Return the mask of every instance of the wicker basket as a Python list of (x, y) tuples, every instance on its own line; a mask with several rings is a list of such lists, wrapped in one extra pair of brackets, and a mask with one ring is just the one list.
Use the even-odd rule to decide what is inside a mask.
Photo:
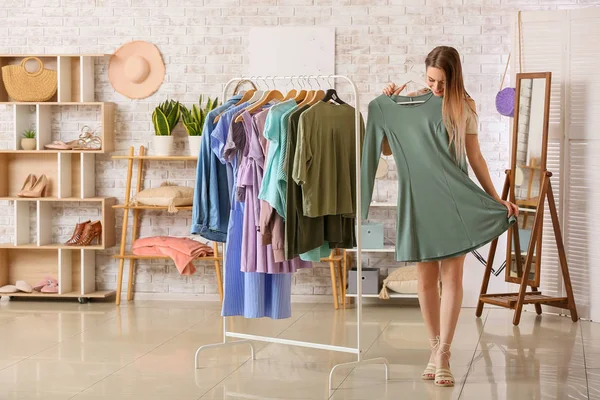
[[(19, 65), (11, 65), (2, 67), (2, 77), (7, 93), (14, 101), (33, 102), (47, 101), (57, 92), (57, 73), (53, 70), (45, 69), (42, 61), (36, 57), (25, 57)], [(39, 68), (36, 72), (30, 72), (26, 70), (25, 65), (28, 60), (33, 60), (37, 61)]]

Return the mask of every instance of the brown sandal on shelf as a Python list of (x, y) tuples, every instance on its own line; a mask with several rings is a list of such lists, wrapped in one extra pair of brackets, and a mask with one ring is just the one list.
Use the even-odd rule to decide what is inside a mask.
[(90, 245), (95, 239), (98, 246), (100, 243), (102, 231), (102, 226), (100, 221), (92, 221), (94, 222), (87, 223), (84, 228), (80, 238), (75, 245), (80, 246), (86, 246)]
[(86, 225), (92, 222), (88, 220), (84, 222), (76, 224), (76, 226), (73, 233), (71, 238), (64, 244), (68, 245), (77, 245), (77, 243), (81, 238), (84, 231)]

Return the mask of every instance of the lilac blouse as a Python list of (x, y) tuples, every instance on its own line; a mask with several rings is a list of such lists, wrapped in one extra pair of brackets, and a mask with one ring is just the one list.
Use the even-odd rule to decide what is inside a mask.
[(292, 260), (280, 262), (275, 262), (273, 249), (271, 245), (264, 246), (261, 232), (259, 231), (260, 211), (260, 203), (258, 196), (263, 179), (265, 156), (260, 140), (266, 117), (266, 112), (261, 112), (253, 117), (247, 112), (243, 112), (243, 125), (246, 136), (242, 159), (238, 173), (237, 185), (245, 190), (245, 208), (243, 230), (242, 255), (241, 270), (245, 272), (254, 272), (274, 274), (295, 272), (299, 268), (312, 268), (312, 263), (301, 260), (297, 257)]

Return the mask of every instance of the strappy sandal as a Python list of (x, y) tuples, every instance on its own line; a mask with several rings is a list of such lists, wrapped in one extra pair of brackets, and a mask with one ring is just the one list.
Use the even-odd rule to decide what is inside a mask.
[(98, 136), (94, 135), (95, 131), (92, 131), (87, 125), (82, 127), (81, 132), (79, 139), (75, 142), (73, 146), (73, 150), (102, 150), (102, 139)]
[[(441, 387), (453, 387), (455, 383), (454, 377), (449, 367), (447, 368), (437, 368), (435, 374), (435, 385)], [(451, 344), (445, 343), (441, 343), (439, 351), (440, 351), (442, 356), (450, 357), (450, 353), (449, 349)], [(447, 346), (448, 350), (440, 350), (441, 348)]]
[[(436, 371), (436, 364), (431, 362), (427, 364), (427, 366), (422, 374), (422, 379), (425, 380), (433, 380), (435, 379)], [(440, 338), (441, 337), (437, 336), (433, 339), (429, 339), (431, 351), (437, 351), (440, 342)]]

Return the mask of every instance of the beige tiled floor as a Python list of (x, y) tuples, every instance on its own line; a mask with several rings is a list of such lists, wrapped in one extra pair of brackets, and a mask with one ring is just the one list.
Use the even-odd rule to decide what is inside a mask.
[[(256, 343), (256, 361), (249, 361), (249, 349), (243, 346), (213, 349), (200, 354), (201, 369), (194, 370), (194, 352), (199, 345), (219, 342), (223, 336), (218, 303), (172, 302), (135, 302), (118, 308), (109, 303), (77, 304), (73, 302), (0, 302), (0, 399), (90, 400), (303, 399), (369, 400), (384, 399), (436, 399), (513, 400), (528, 399), (600, 399), (600, 325), (587, 322), (572, 323), (569, 318), (550, 315), (537, 316), (533, 313), (524, 313), (519, 327), (513, 327), (511, 311), (487, 308), (481, 320), (475, 317), (473, 309), (463, 309), (453, 345), (451, 365), (458, 384), (453, 388), (437, 388), (430, 382), (420, 381), (420, 375), (428, 357), (427, 337), (418, 308), (407, 306), (365, 306), (364, 311), (364, 329), (361, 339), (367, 358), (386, 357), (390, 363), (390, 380), (386, 382), (381, 364), (343, 370), (335, 374), (335, 392), (328, 392), (328, 379), (331, 368), (336, 364), (355, 360), (352, 355), (276, 344)], [(334, 311), (330, 304), (295, 304), (292, 318), (280, 321), (234, 319), (231, 324), (234, 331), (345, 346), (356, 343), (356, 316), (353, 309)]]

